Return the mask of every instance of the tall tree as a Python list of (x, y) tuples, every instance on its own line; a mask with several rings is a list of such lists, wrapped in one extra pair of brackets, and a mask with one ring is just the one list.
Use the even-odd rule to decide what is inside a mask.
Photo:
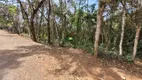
[(50, 29), (51, 27), (50, 23), (51, 19), (50, 21), (51, 13), (51, 2), (52, 1), (48, 0), (48, 42), (50, 45), (51, 41), (50, 42), (51, 38), (51, 32), (50, 34), (51, 31)]
[(101, 0), (99, 0), (99, 5), (97, 15), (97, 23), (95, 35), (94, 48), (94, 55), (97, 57), (98, 54), (99, 44), (100, 37), (102, 24), (103, 20), (103, 14), (105, 7), (105, 2), (104, 2)]
[[(37, 42), (36, 34), (35, 29), (34, 22), (35, 16), (37, 13), (39, 9), (43, 4), (46, 0), (41, 0), (35, 9), (33, 8), (31, 12), (31, 15), (29, 16), (25, 9), (24, 8), (23, 4), (22, 4), (21, 0), (16, 0), (19, 2), (20, 6), (21, 9), (24, 15), (22, 16), (24, 16), (25, 14), (26, 18), (30, 31), (30, 36), (33, 41)], [(30, 17), (30, 19), (28, 18)]]
[(135, 26), (136, 28), (136, 32), (135, 36), (133, 49), (132, 60), (135, 60), (135, 57), (137, 53), (137, 49), (139, 40), (140, 34), (142, 23), (142, 18), (141, 20), (142, 16), (141, 18), (142, 14), (142, 1), (140, 0), (135, 0), (133, 4), (132, 5), (134, 6), (135, 10), (136, 11), (132, 11), (134, 12), (131, 14), (133, 14), (132, 18)]
[(137, 51), (138, 44), (140, 33), (141, 29), (141, 25), (137, 25), (136, 32), (135, 36), (134, 43), (133, 51), (132, 60), (135, 60), (135, 58)]
[(126, 15), (125, 4), (126, 4), (124, 0), (120, 3), (122, 3), (122, 24), (121, 31), (122, 29), (121, 34), (119, 46), (119, 55), (122, 55), (123, 51), (123, 47), (122, 47), (124, 36), (125, 27), (126, 19)]

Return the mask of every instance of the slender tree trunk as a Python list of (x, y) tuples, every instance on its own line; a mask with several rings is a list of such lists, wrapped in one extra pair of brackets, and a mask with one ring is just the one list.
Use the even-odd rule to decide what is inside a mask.
[(52, 44), (54, 44), (55, 40), (55, 31), (56, 33), (55, 28), (55, 23), (53, 19), (53, 15), (52, 17)]
[(103, 34), (105, 35), (106, 45), (105, 52), (108, 52), (109, 50), (110, 42), (111, 42), (108, 34)]
[[(57, 42), (56, 40), (56, 45), (59, 46), (59, 36), (58, 32), (59, 34), (58, 28), (56, 23), (55, 27), (56, 33)], [(55, 19), (54, 20), (55, 22)]]
[[(55, 17), (54, 13), (52, 13), (52, 17), (53, 25), (53, 30), (54, 36), (53, 34), (54, 38), (54, 44), (55, 46), (59, 46), (59, 38), (58, 29)], [(52, 10), (56, 10), (54, 8), (53, 2), (51, 2), (51, 3)], [(51, 12), (52, 12), (52, 11), (51, 10)]]
[(14, 26), (14, 33), (18, 34), (19, 36), (20, 33), (18, 29), (19, 25), (17, 19), (14, 23), (13, 21), (14, 25), (13, 28)]
[[(119, 49), (119, 55), (122, 55), (123, 53), (123, 47), (122, 46), (124, 37), (124, 33), (125, 29), (124, 31), (125, 27), (126, 16), (126, 12), (124, 8), (123, 10), (122, 21), (122, 28), (120, 40)], [(123, 5), (123, 7), (124, 7), (124, 6)]]
[[(53, 19), (54, 15), (51, 15), (51, 26), (53, 26), (51, 27), (51, 38), (52, 38), (51, 40), (52, 40), (52, 45), (54, 45), (54, 42), (55, 42), (55, 36), (54, 35), (55, 34), (55, 23)], [(52, 11), (51, 11), (52, 12)], [(52, 14), (52, 13), (51, 14)]]
[(103, 17), (103, 14), (105, 6), (105, 4), (100, 1), (99, 2), (99, 8), (97, 14), (97, 25), (95, 35), (94, 48), (94, 54), (97, 58), (99, 46), (100, 35), (101, 33), (102, 22), (103, 18), (102, 20)]
[(50, 21), (51, 9), (51, 5), (50, 0), (48, 0), (49, 7), (48, 12), (49, 10), (48, 15), (48, 44), (52, 43), (51, 42), (50, 39), (51, 41), (51, 36), (50, 29), (51, 25), (50, 27)]
[(17, 34), (19, 35), (20, 34), (19, 25), (19, 12), (18, 5), (17, 3), (17, 8), (16, 12), (17, 14), (16, 18), (15, 25), (14, 27)]
[(65, 28), (64, 23), (65, 25), (64, 20), (65, 22), (64, 15), (63, 11), (64, 12), (63, 10), (63, 5), (64, 7), (63, 2), (65, 0), (60, 0), (61, 10), (62, 15), (61, 18), (61, 22), (62, 30), (62, 34), (61, 38), (62, 42), (61, 45), (64, 45), (65, 31)]
[(36, 42), (37, 42), (36, 33), (35, 31), (34, 20), (32, 19), (29, 26), (31, 34), (30, 35), (31, 39)]
[(139, 25), (136, 30), (136, 33), (134, 43), (133, 51), (132, 60), (134, 60), (137, 52), (137, 48), (139, 39), (141, 28)]

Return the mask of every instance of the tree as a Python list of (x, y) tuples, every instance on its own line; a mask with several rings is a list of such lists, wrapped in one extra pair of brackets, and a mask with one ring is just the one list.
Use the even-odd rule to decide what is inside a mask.
[(103, 18), (103, 14), (105, 6), (105, 2), (104, 2), (100, 0), (99, 1), (99, 5), (97, 15), (97, 23), (95, 35), (94, 48), (94, 54), (97, 58), (99, 46), (99, 42), (101, 31), (102, 24)]
[[(90, 4), (89, 0), (61, 0), (57, 1), (53, 0), (15, 0), (19, 2), (17, 4), (13, 4), (10, 2), (3, 3), (5, 2), (0, 3), (0, 6), (3, 5), (7, 6), (5, 7), (4, 7), (0, 14), (0, 27), (3, 26), (8, 26), (8, 28), (16, 28), (13, 30), (19, 29), (24, 32), (20, 32), (28, 35), (28, 32), (32, 40), (37, 41), (44, 44), (48, 44), (56, 46), (65, 46), (77, 48), (82, 48), (93, 54), (97, 57), (97, 56), (99, 52), (104, 53), (118, 55), (126, 56), (127, 57), (132, 56), (133, 60), (134, 60), (136, 55), (140, 55), (142, 46), (139, 44), (142, 44), (141, 30), (142, 22), (141, 23), (142, 15), (141, 7), (142, 1), (140, 0), (98, 0), (100, 4), (93, 3), (95, 4)], [(98, 7), (96, 9), (96, 6), (100, 6)], [(23, 19), (20, 18), (23, 17)], [(15, 16), (18, 15), (17, 17)]]
[[(37, 13), (39, 9), (43, 4), (46, 0), (41, 0), (41, 2), (39, 2), (38, 6), (34, 9), (35, 8), (32, 9), (31, 14), (30, 16), (28, 14), (24, 8), (22, 2), (20, 0), (16, 0), (19, 2), (21, 10), (23, 14), (23, 16), (25, 16), (30, 30), (30, 36), (33, 41), (37, 42), (36, 34), (35, 30), (34, 21), (35, 16)], [(29, 16), (30, 18), (29, 20)]]
[(141, 27), (142, 26), (138, 25), (137, 24), (136, 31), (134, 42), (133, 52), (132, 59), (134, 62), (135, 58), (137, 51), (138, 43), (140, 34), (141, 28)]
[(48, 10), (48, 43), (50, 44), (51, 43), (50, 39), (51, 41), (50, 37), (51, 39), (51, 33), (50, 35), (51, 29), (50, 31), (51, 25), (50, 26), (51, 19), (50, 21), (51, 13), (51, 4), (50, 0), (48, 0), (48, 7), (49, 5)]
[(132, 59), (134, 62), (135, 58), (135, 57), (137, 53), (137, 49), (139, 40), (140, 34), (142, 23), (142, 18), (141, 20), (142, 16), (141, 18), (142, 14), (142, 1), (140, 0), (134, 0), (136, 1), (131, 1), (133, 2), (132, 5), (135, 9), (136, 10), (132, 11), (132, 21), (135, 23), (133, 23), (136, 28), (136, 32), (135, 36), (133, 50)]
[(126, 19), (126, 9), (125, 11), (126, 7), (125, 9), (126, 2), (124, 1), (122, 1), (122, 7), (123, 5), (122, 12), (122, 27), (120, 28), (122, 28), (120, 40), (119, 47), (119, 55), (122, 55), (123, 51), (123, 47), (122, 47), (124, 36), (125, 29), (124, 31), (125, 27), (125, 25), (126, 21), (125, 23)]
[[(141, 13), (142, 9), (141, 11), (142, 8), (137, 8), (139, 9), (135, 11), (137, 12), (134, 13), (134, 16), (133, 16), (136, 29), (135, 39), (134, 40), (134, 44), (133, 51), (132, 60), (134, 60), (137, 52), (137, 49), (139, 40), (141, 28), (142, 24), (141, 25), (142, 22), (141, 17), (142, 19), (141, 15), (142, 17), (142, 11)], [(136, 17), (136, 15), (137, 15), (137, 16)]]

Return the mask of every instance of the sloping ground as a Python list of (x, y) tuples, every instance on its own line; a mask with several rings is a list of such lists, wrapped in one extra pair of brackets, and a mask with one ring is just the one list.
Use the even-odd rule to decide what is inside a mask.
[[(46, 46), (36, 43), (28, 39), (19, 36), (14, 34), (10, 34), (4, 31), (0, 31), (0, 80), (122, 80), (126, 77), (126, 80), (142, 80), (142, 74), (137, 72), (138, 71), (142, 71), (142, 67), (140, 66), (135, 68), (138, 68), (137, 71), (135, 72), (135, 70), (132, 70), (133, 72), (138, 74), (137, 75), (129, 72), (130, 69), (126, 70), (112, 66), (105, 66), (103, 65), (103, 61), (97, 60), (92, 56), (82, 51), (83, 50), (68, 48), (62, 48)], [(109, 63), (111, 64), (111, 60)]]

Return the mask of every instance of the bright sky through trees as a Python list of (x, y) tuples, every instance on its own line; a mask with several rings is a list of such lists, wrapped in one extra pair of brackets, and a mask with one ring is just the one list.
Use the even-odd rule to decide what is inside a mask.
[[(88, 0), (89, 4), (90, 5), (95, 4), (93, 3), (98, 4), (98, 0)], [(59, 0), (54, 0), (54, 2), (59, 3)], [(96, 7), (97, 7), (97, 6), (96, 5)]]

